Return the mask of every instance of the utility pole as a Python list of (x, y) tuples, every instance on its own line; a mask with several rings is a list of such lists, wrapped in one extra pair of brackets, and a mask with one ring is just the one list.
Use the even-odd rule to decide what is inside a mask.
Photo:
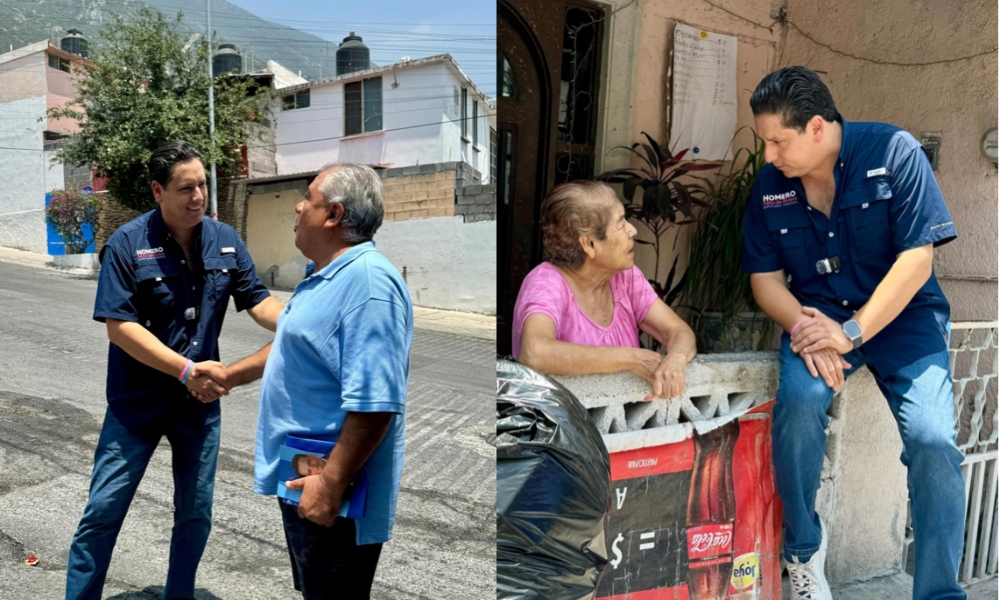
[(208, 73), (210, 80), (208, 96), (209, 100), (209, 127), (211, 147), (213, 156), (210, 165), (211, 174), (210, 179), (211, 218), (214, 220), (218, 219), (216, 172), (216, 164), (214, 158), (214, 89), (213, 60), (213, 37), (211, 25), (211, 10), (210, 8), (211, 0), (206, 0), (207, 24), (208, 56)]

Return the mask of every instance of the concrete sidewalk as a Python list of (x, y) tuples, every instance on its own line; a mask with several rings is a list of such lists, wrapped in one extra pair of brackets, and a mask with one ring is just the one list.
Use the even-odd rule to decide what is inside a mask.
[[(905, 573), (896, 574), (872, 579), (867, 581), (851, 583), (833, 587), (832, 592), (834, 600), (911, 600), (913, 591), (913, 577)], [(995, 577), (974, 583), (966, 588), (969, 600), (995, 600), (998, 596), (998, 581)], [(782, 578), (783, 597), (787, 599), (793, 599), (787, 573)]]
[[(496, 316), (459, 311), (414, 306), (414, 326), (418, 329), (461, 335), (475, 338), (496, 341)], [(0, 263), (5, 262), (46, 269), (80, 278), (96, 278), (98, 271), (74, 268), (65, 268), (55, 265), (51, 256), (4, 247), (0, 247)], [(272, 288), (271, 293), (285, 304), (292, 292)]]

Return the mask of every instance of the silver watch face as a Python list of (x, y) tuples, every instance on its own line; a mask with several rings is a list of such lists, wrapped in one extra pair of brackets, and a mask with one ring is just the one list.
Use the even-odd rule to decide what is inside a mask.
[(852, 341), (856, 341), (861, 337), (862, 333), (861, 329), (859, 325), (856, 321), (851, 320), (843, 323), (843, 331), (848, 338)]

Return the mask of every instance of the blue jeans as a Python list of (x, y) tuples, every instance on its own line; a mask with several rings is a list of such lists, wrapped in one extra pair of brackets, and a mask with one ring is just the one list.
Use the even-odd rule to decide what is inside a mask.
[[(96, 450), (89, 499), (69, 551), (66, 596), (67, 600), (99, 600), (101, 595), (117, 536), (151, 457), (162, 436), (137, 434), (124, 427), (108, 409)], [(168, 574), (164, 595), (166, 599), (193, 598), (195, 575), (211, 529), (211, 510), (219, 445), (221, 420), (166, 437), (171, 445), (174, 485), (174, 522), (170, 549)]]
[[(966, 599), (966, 594), (956, 581), (963, 550), (965, 498), (960, 465), (965, 456), (956, 447), (953, 395), (948, 352), (944, 350), (921, 359), (891, 374), (880, 374), (870, 369), (897, 423), (903, 444), (901, 461), (907, 468), (907, 479), (915, 541), (914, 600)], [(789, 338), (786, 333), (782, 338), (780, 357), (780, 377), (773, 417), (772, 441), (777, 487), (783, 506), (784, 544), (786, 559), (808, 560), (820, 547), (821, 530), (815, 504), (827, 438), (828, 410), (834, 394), (821, 377), (812, 378), (800, 356), (791, 351)], [(844, 359), (853, 366), (844, 375), (850, 375), (867, 361), (863, 348), (846, 354)]]

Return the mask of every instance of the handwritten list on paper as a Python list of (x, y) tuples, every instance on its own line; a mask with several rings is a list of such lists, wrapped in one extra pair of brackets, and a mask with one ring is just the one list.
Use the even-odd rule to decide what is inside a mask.
[(726, 159), (737, 122), (736, 79), (737, 37), (704, 31), (679, 23), (675, 27), (674, 37), (670, 148), (672, 152), (689, 149), (686, 158), (712, 160)]

